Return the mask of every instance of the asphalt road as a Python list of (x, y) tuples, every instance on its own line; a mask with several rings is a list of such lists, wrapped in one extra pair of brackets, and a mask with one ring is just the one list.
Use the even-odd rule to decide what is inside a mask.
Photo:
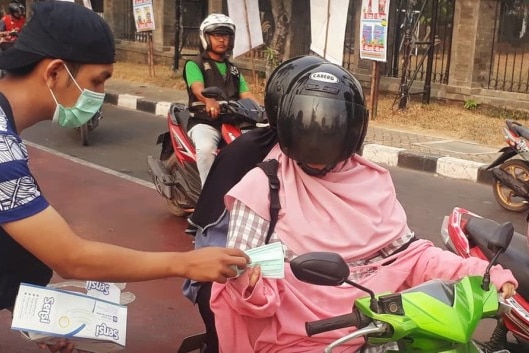
[(61, 152), (114, 170), (144, 180), (150, 180), (147, 171), (146, 159), (148, 154), (159, 155), (160, 147), (156, 145), (156, 139), (159, 134), (166, 131), (166, 120), (161, 117), (141, 112), (116, 107), (109, 105), (104, 105), (103, 110), (104, 117), (97, 128), (89, 133), (90, 146), (82, 146), (80, 135), (76, 129), (64, 129), (48, 121), (42, 122), (24, 131), (21, 136), (27, 140)]

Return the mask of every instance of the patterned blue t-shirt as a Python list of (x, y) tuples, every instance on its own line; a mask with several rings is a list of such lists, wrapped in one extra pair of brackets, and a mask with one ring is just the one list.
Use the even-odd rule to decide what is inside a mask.
[(28, 154), (26, 146), (18, 135), (12, 119), (7, 116), (11, 113), (10, 107), (4, 107), (0, 106), (0, 224), (18, 220), (31, 216), (45, 209), (48, 205), (48, 203), (39, 190), (35, 181), (29, 169), (28, 162)]
[(39, 285), (47, 285), (52, 275), (51, 269), (15, 241), (1, 226), (6, 223), (26, 218), (35, 215), (49, 206), (48, 202), (42, 195), (29, 169), (28, 162), (28, 155), (26, 147), (16, 130), (11, 107), (4, 95), (0, 93), (0, 309), (13, 307), (20, 282), (32, 283)]

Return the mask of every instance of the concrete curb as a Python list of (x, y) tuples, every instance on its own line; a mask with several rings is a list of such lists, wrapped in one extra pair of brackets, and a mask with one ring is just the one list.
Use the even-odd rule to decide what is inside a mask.
[(485, 170), (487, 164), (455, 158), (420, 154), (410, 150), (377, 144), (367, 144), (363, 146), (362, 156), (370, 161), (396, 167), (406, 168), (435, 174), (450, 178), (459, 179), (488, 184), (492, 183), (492, 175), (490, 171)]
[(114, 105), (125, 108), (141, 111), (148, 113), (154, 114), (160, 116), (166, 117), (170, 106), (173, 102), (164, 102), (162, 101), (158, 102), (147, 99), (143, 97), (129, 94), (118, 94), (111, 92), (107, 92), (105, 96), (105, 103)]
[[(381, 163), (389, 166), (406, 168), (435, 174), (450, 178), (459, 179), (488, 184), (492, 184), (492, 176), (490, 172), (485, 170), (486, 164), (456, 158), (421, 154), (410, 150), (377, 144), (364, 144), (362, 151), (363, 157), (375, 163)], [(163, 117), (166, 117), (167, 113), (172, 102), (158, 102), (147, 99), (143, 97), (127, 94), (119, 94), (112, 92), (107, 92), (105, 98), (105, 103), (114, 105), (125, 108), (141, 111)]]

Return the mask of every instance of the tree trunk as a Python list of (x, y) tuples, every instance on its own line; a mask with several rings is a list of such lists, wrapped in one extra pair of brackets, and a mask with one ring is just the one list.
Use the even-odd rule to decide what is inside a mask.
[(274, 21), (274, 31), (271, 42), (270, 41), (269, 54), (266, 63), (266, 77), (268, 78), (275, 67), (281, 63), (285, 50), (290, 23), (290, 18), (289, 18), (285, 7), (285, 3), (288, 0), (271, 0), (270, 4)]

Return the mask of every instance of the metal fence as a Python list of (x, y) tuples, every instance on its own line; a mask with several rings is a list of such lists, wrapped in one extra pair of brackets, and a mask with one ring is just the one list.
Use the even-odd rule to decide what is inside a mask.
[(350, 0), (347, 18), (345, 36), (344, 42), (343, 67), (351, 71), (354, 66), (354, 46), (357, 33), (359, 33), (354, 29), (360, 26), (355, 21), (355, 10), (357, 7), (357, 2), (362, 0)]
[(529, 23), (529, 6), (523, 1), (498, 1), (496, 8), (496, 17), (494, 31), (494, 37), (492, 42), (488, 78), (488, 88), (491, 89), (522, 93), (529, 93)]
[[(433, 47), (432, 76), (431, 81), (444, 84), (448, 83), (448, 77), (450, 62), (450, 54), (452, 39), (453, 19), (455, 0), (394, 0), (390, 9), (388, 33), (388, 61), (381, 65), (382, 74), (389, 77), (401, 77), (405, 52), (404, 48), (406, 29), (410, 28), (411, 41), (410, 56), (407, 65), (407, 76), (417, 80), (424, 80), (427, 72), (427, 55), (431, 47)], [(355, 21), (355, 11), (358, 7), (357, 2), (362, 0), (350, 0), (344, 47), (344, 67), (349, 69), (354, 67), (354, 44), (359, 34), (355, 29), (360, 27)], [(437, 16), (433, 17), (434, 1), (437, 1)]]
[(176, 41), (179, 54), (186, 50), (187, 51), (198, 52), (200, 48), (199, 28), (202, 21), (206, 16), (207, 12), (207, 2), (198, 0), (177, 0), (176, 17)]
[[(395, 77), (402, 76), (402, 65), (405, 53), (403, 49), (406, 37), (406, 29), (410, 28), (411, 41), (410, 56), (407, 69), (409, 75), (420, 81), (424, 80), (428, 69), (426, 58), (429, 52), (433, 46), (432, 77), (432, 82), (447, 84), (450, 64), (450, 58), (455, 0), (426, 0), (420, 1), (400, 0), (392, 13), (394, 24), (391, 40), (391, 53), (388, 61), (383, 69), (386, 76)], [(437, 2), (437, 9), (434, 9), (434, 2)], [(437, 16), (433, 16), (433, 11), (437, 11)]]

